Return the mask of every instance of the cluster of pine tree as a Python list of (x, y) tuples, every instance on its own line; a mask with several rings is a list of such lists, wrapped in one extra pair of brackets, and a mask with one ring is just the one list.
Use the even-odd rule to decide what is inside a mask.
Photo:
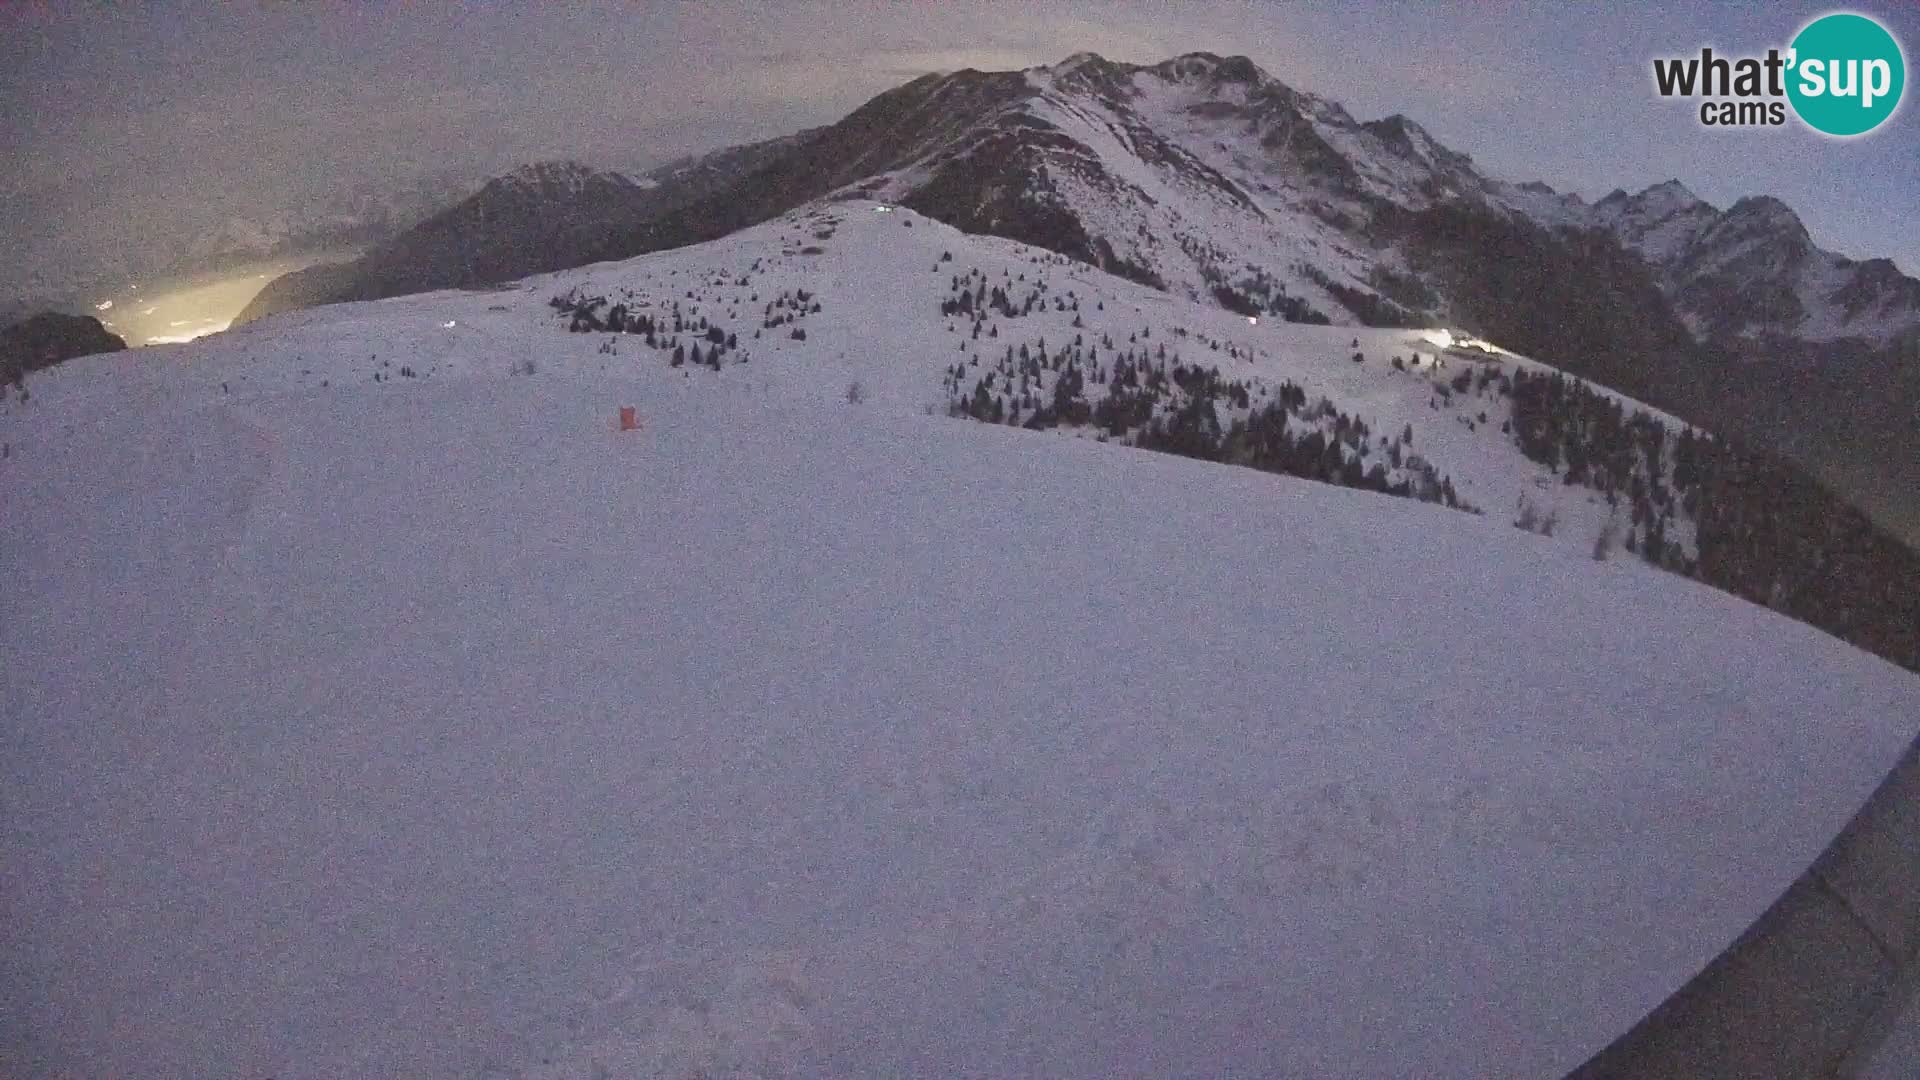
[[(1030, 284), (1024, 272), (1016, 276), (1004, 270), (1001, 281), (990, 283), (984, 270), (970, 269), (964, 274), (950, 276), (949, 294), (940, 304), (941, 313), (948, 318), (965, 317), (974, 322), (973, 337), (979, 338), (983, 326), (990, 326), (988, 317), (995, 314), (1008, 319), (1029, 316), (1037, 311), (1080, 312), (1080, 302), (1071, 289), (1063, 295), (1050, 295), (1045, 278), (1038, 277)], [(997, 336), (997, 329), (993, 329), (992, 336)]]
[(1302, 298), (1289, 295), (1284, 285), (1263, 268), (1247, 265), (1236, 280), (1220, 268), (1227, 262), (1226, 255), (1215, 244), (1183, 235), (1180, 240), (1183, 250), (1197, 267), (1213, 298), (1222, 308), (1244, 316), (1270, 315), (1294, 323), (1329, 325), (1331, 320)]
[(821, 306), (815, 294), (804, 288), (789, 292), (785, 290), (766, 304), (763, 313), (762, 329), (773, 329), (785, 325), (796, 323), (807, 315), (821, 312)]
[(1422, 315), (1411, 311), (1387, 297), (1336, 280), (1317, 267), (1304, 262), (1297, 265), (1296, 270), (1332, 295), (1339, 303), (1369, 327), (1416, 327), (1427, 325), (1428, 320)]
[(1512, 402), (1512, 435), (1523, 454), (1560, 474), (1566, 485), (1583, 485), (1601, 493), (1612, 507), (1625, 502), (1631, 508), (1623, 546), (1657, 565), (1685, 573), (1692, 573), (1692, 562), (1672, 536), (1676, 517), (1695, 518), (1700, 507), (1697, 487), (1700, 440), (1690, 429), (1675, 436), (1664, 424), (1640, 410), (1629, 415), (1618, 400), (1596, 392), (1586, 382), (1555, 373), (1542, 375), (1521, 369), (1514, 374), (1509, 385)]
[(1450, 480), (1410, 450), (1412, 430), (1391, 438), (1374, 435), (1364, 420), (1343, 413), (1324, 397), (1310, 404), (1304, 391), (1289, 380), (1275, 390), (1224, 376), (1217, 367), (1187, 364), (1161, 344), (1149, 346), (1145, 329), (1118, 346), (1109, 335), (1092, 344), (1081, 335), (1050, 349), (1045, 340), (1006, 346), (998, 361), (983, 370), (979, 354), (949, 367), (945, 376), (950, 414), (1035, 429), (1065, 426), (1095, 428), (1105, 438), (1144, 448), (1422, 500), (1478, 512), (1459, 498)]
[(945, 372), (951, 415), (964, 415), (988, 422), (1016, 424), (1035, 430), (1066, 424), (1085, 424), (1092, 416), (1084, 394), (1087, 383), (1101, 383), (1110, 377), (1110, 367), (1102, 363), (1099, 344), (1088, 344), (1078, 333), (1072, 341), (1050, 351), (1043, 336), (1034, 344), (1009, 345), (994, 366), (976, 377), (971, 394), (964, 392), (964, 381), (981, 366), (978, 353)]
[(1880, 529), (1865, 516), (1802, 471), (1767, 454), (1719, 438), (1693, 441), (1689, 497), (1698, 499), (1699, 580), (1797, 618), (1913, 671), (1920, 671), (1920, 556)]
[(705, 315), (684, 308), (675, 300), (667, 310), (656, 313), (637, 312), (623, 302), (611, 304), (606, 296), (582, 296), (576, 292), (551, 298), (550, 305), (569, 319), (569, 331), (577, 333), (607, 333), (638, 336), (649, 347), (668, 355), (671, 366), (678, 367), (689, 364), (720, 369), (725, 353), (738, 348), (737, 335), (710, 321)]
[[(1587, 485), (1632, 508), (1625, 544), (1649, 560), (1808, 623), (1910, 669), (1920, 671), (1920, 557), (1803, 472), (1763, 452), (1685, 428), (1677, 434), (1643, 411), (1627, 415), (1620, 404), (1572, 378), (1519, 372), (1513, 380), (1513, 436), (1525, 455), (1562, 473), (1566, 483)], [(1698, 556), (1691, 560), (1668, 538), (1677, 514), (1694, 520)]]
[[(1382, 439), (1386, 450), (1370, 460), (1371, 434), (1363, 419), (1340, 413), (1323, 397), (1310, 412), (1303, 409), (1304, 395), (1297, 395), (1292, 405), (1275, 401), (1252, 413), (1244, 422), (1235, 420), (1209, 452), (1198, 456), (1324, 482), (1429, 502), (1476, 513), (1480, 510), (1460, 499), (1449, 477), (1442, 476), (1423, 459), (1405, 450), (1410, 444), (1410, 431), (1390, 440)], [(1292, 421), (1301, 419), (1308, 423), (1297, 427)], [(1331, 419), (1331, 425), (1316, 422)]]

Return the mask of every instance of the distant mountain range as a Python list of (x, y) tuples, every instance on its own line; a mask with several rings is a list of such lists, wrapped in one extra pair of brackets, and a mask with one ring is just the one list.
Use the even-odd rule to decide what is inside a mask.
[(535, 273), (579, 265), (601, 258), (609, 239), (683, 207), (779, 157), (808, 134), (791, 136), (672, 162), (635, 177), (569, 162), (538, 162), (489, 181), (471, 196), (437, 213), (352, 262), (319, 264), (271, 281), (235, 321), (242, 323), (273, 313), (336, 302), (381, 298), (442, 288), (485, 286)]
[(1920, 327), (1920, 281), (1902, 275), (1889, 258), (1857, 261), (1817, 248), (1799, 218), (1780, 200), (1766, 196), (1744, 197), (1724, 212), (1713, 208), (1675, 179), (1632, 196), (1618, 190), (1587, 209), (1584, 220), (1607, 230), (1656, 269), (1663, 289), (1694, 334), (1709, 340), (1742, 339), (1767, 344), (1796, 341), (1824, 342), (1849, 339), (1882, 345), (1903, 339), (1910, 342)]
[[(1855, 261), (1818, 248), (1789, 207), (1763, 195), (1715, 209), (1675, 181), (1589, 203), (1537, 183), (1513, 184), (1489, 177), (1404, 115), (1360, 123), (1336, 102), (1286, 86), (1245, 58), (1193, 53), (1152, 65), (1121, 64), (1084, 52), (1048, 68), (927, 75), (880, 95), (833, 125), (674, 163), (635, 178), (567, 162), (535, 165), (510, 173), (351, 262), (311, 268), (270, 283), (240, 320), (325, 303), (494, 284), (521, 276), (713, 239), (835, 193), (891, 200), (963, 229), (1032, 243), (1172, 293), (1293, 320), (1342, 324), (1459, 326), (1718, 427), (1784, 447), (1917, 536), (1920, 510), (1903, 503), (1920, 483), (1919, 439), (1911, 419), (1920, 401), (1920, 284), (1883, 259)], [(1861, 468), (1860, 453), (1879, 455), (1888, 467)]]
[(82, 308), (137, 283), (149, 290), (165, 283), (318, 252), (349, 252), (382, 243), (472, 192), (476, 178), (446, 171), (382, 183), (364, 183), (271, 212), (241, 208), (213, 211), (203, 201), (158, 212), (129, 205), (118, 217), (96, 213), (67, 190), (27, 192), (8, 205), (7, 239), (12, 258), (0, 264), (0, 324), (46, 308)]
[(1770, 197), (1752, 197), (1719, 212), (1675, 181), (1590, 204), (1537, 183), (1514, 185), (1488, 178), (1405, 116), (1358, 123), (1337, 103), (1287, 87), (1244, 59), (1196, 53), (1151, 66), (1114, 63), (1090, 53), (1028, 72), (934, 74), (887, 92), (832, 126), (673, 163), (636, 179), (564, 161), (519, 169), (380, 247), (338, 277), (339, 286), (266, 309), (480, 284), (738, 228), (851, 184), (953, 220), (962, 228), (1034, 242), (1192, 296), (1246, 283), (1257, 301), (1287, 296), (1336, 322), (1455, 315), (1444, 290), (1427, 299), (1405, 281), (1421, 245), (1407, 242), (1405, 215), (1460, 205), (1560, 231), (1601, 229), (1642, 259), (1685, 326), (1700, 339), (1893, 342), (1920, 334), (1920, 284), (1883, 259), (1859, 262), (1820, 250), (1790, 208)]

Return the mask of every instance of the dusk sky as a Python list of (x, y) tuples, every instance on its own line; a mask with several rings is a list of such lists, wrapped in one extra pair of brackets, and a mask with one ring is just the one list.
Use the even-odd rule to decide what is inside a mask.
[[(7, 247), (30, 258), (85, 258), (100, 234), (156, 245), (234, 215), (269, 215), (346, 186), (407, 184), (439, 169), (476, 178), (544, 157), (630, 167), (833, 121), (873, 95), (928, 70), (1025, 67), (1090, 49), (1119, 60), (1153, 61), (1193, 49), (1249, 56), (1282, 82), (1336, 99), (1362, 120), (1402, 111), (1501, 178), (1547, 182), (1592, 198), (1677, 177), (1717, 206), (1754, 192), (1779, 195), (1800, 212), (1818, 242), (1852, 256), (1891, 255), (1908, 274), (1920, 270), (1920, 120), (1910, 100), (1879, 132), (1848, 142), (1829, 141), (1801, 126), (1717, 132), (1700, 127), (1692, 104), (1655, 97), (1649, 59), (1715, 49), (1744, 56), (1782, 45), (1823, 6), (1479, 4), (807, 4), (447, 5), (13, 4), (0, 8), (0, 187)], [(1879, 17), (1912, 52), (1920, 37), (1920, 6), (1879, 0), (1852, 8)]]

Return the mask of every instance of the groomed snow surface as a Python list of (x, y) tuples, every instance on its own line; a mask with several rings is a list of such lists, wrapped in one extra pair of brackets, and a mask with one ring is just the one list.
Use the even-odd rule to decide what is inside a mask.
[[(560, 330), (544, 302), (570, 280), (299, 313), (177, 348), (83, 359), (32, 377), (33, 401), (0, 409), (0, 904), (0, 1075), (114, 1077), (1049, 1075), (1542, 1077), (1569, 1070), (1634, 1022), (1732, 940), (1844, 825), (1915, 733), (1920, 680), (1812, 629), (1631, 559), (1594, 563), (1585, 540), (1531, 536), (1489, 516), (939, 415), (943, 367), (964, 355), (935, 314), (951, 273), (1029, 254), (991, 241), (933, 262), (954, 237), (861, 209), (817, 257), (753, 237), (571, 274), (647, 286), (662, 305), (725, 271), (777, 260), (760, 298), (801, 282), (824, 298), (807, 339), (747, 339), (761, 309), (741, 304), (742, 359), (720, 371), (669, 368), (655, 352)], [(1415, 377), (1349, 362), (1332, 330), (1246, 362), (1421, 426), (1419, 443), (1492, 493), (1532, 484), (1523, 459), (1429, 407)], [(1120, 338), (1149, 305), (1109, 278), (1076, 270), (1090, 337), (1104, 316)], [(1198, 334), (1245, 323), (1170, 302)], [(636, 406), (642, 430), (615, 432), (618, 406)], [(855, 377), (875, 391), (862, 405), (839, 393)]]
[[(675, 387), (532, 378), (285, 396), (82, 428), (6, 473), (5, 562), (6, 1054), (10, 1076), (1147, 1075), (1545, 1076), (1579, 1063), (1726, 944), (1826, 842), (1898, 753), (1920, 708), (1917, 680), (1807, 628), (1677, 578), (1593, 562), (1484, 518), (1217, 466), (954, 420), (779, 408)], [(613, 406), (637, 403), (644, 430), (615, 434)]]

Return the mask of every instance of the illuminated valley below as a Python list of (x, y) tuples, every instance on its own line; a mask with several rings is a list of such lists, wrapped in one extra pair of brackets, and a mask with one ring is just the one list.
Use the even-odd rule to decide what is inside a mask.
[(185, 342), (225, 330), (260, 290), (276, 277), (321, 262), (352, 256), (350, 252), (334, 252), (239, 265), (220, 271), (167, 280), (132, 283), (92, 302), (93, 312), (108, 330), (124, 339), (130, 347)]

